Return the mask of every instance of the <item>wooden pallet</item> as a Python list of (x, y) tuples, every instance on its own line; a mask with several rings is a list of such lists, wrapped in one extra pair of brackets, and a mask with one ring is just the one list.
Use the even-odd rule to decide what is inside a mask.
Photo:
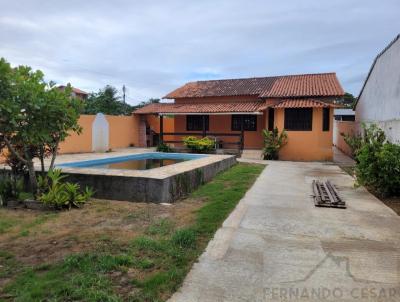
[(334, 185), (333, 186), (329, 180), (326, 181), (313, 180), (312, 187), (313, 191), (313, 195), (315, 206), (320, 207), (327, 207), (340, 208), (345, 209), (347, 204), (343, 201)]

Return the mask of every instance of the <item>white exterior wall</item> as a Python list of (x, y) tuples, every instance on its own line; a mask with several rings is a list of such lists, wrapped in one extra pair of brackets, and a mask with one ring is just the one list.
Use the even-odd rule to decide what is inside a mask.
[(356, 107), (356, 121), (358, 124), (362, 122), (369, 123), (373, 122), (378, 124), (385, 132), (390, 141), (400, 143), (400, 38), (378, 58), (374, 67), (366, 84)]

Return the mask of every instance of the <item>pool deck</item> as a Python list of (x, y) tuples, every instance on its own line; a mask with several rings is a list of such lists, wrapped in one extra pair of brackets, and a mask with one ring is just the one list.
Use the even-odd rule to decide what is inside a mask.
[[(182, 173), (221, 161), (227, 159), (234, 157), (231, 155), (209, 155), (202, 158), (186, 161), (172, 165), (146, 170), (132, 170), (112, 169), (69, 167), (61, 167), (62, 171), (68, 173), (88, 174), (133, 177), (142, 177), (158, 179), (162, 179), (170, 177), (170, 176)], [(56, 165), (67, 163), (90, 160), (124, 156), (135, 154), (139, 154), (155, 152), (155, 149), (143, 148), (126, 148), (107, 153), (90, 153), (66, 154), (58, 155), (56, 159)], [(45, 165), (47, 169), (51, 161), (50, 160), (46, 158)], [(35, 168), (40, 170), (40, 163), (35, 161)]]

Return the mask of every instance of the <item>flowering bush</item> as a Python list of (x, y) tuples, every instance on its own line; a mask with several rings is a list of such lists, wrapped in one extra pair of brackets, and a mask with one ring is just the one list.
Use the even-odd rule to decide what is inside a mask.
[(207, 137), (202, 138), (200, 139), (193, 136), (188, 136), (183, 139), (183, 144), (193, 152), (198, 153), (205, 153), (210, 151), (214, 149), (215, 147), (215, 141)]

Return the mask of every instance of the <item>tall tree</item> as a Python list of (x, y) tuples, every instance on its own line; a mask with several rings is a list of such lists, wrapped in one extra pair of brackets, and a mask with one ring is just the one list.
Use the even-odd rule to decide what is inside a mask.
[(118, 94), (118, 90), (112, 86), (108, 85), (101, 89), (96, 93), (90, 94), (88, 98), (85, 102), (84, 114), (93, 114), (102, 113), (112, 115), (130, 115), (133, 111), (132, 107), (128, 104), (124, 103), (121, 98)]
[(36, 156), (42, 163), (42, 170), (44, 170), (44, 157), (48, 156), (52, 157), (50, 169), (53, 168), (59, 143), (67, 137), (71, 131), (80, 133), (81, 129), (78, 123), (79, 116), (82, 109), (82, 104), (80, 100), (71, 97), (71, 88), (69, 84), (64, 91), (60, 91), (52, 82), (48, 83), (44, 81), (44, 74), (40, 71), (34, 71), (29, 67), (23, 65), (12, 69), (5, 59), (0, 59), (0, 144), (6, 147), (11, 155), (17, 160), (26, 166), (29, 173), (30, 184), (34, 194), (36, 194), (37, 182), (33, 161)]
[(147, 105), (155, 103), (159, 103), (160, 101), (160, 99), (158, 98), (151, 98), (146, 101), (143, 101), (138, 104), (134, 106), (132, 106), (133, 111), (137, 109), (141, 108)]
[(345, 105), (347, 107), (351, 108), (355, 103), (357, 99), (353, 94), (346, 92), (343, 98), (343, 105)]

